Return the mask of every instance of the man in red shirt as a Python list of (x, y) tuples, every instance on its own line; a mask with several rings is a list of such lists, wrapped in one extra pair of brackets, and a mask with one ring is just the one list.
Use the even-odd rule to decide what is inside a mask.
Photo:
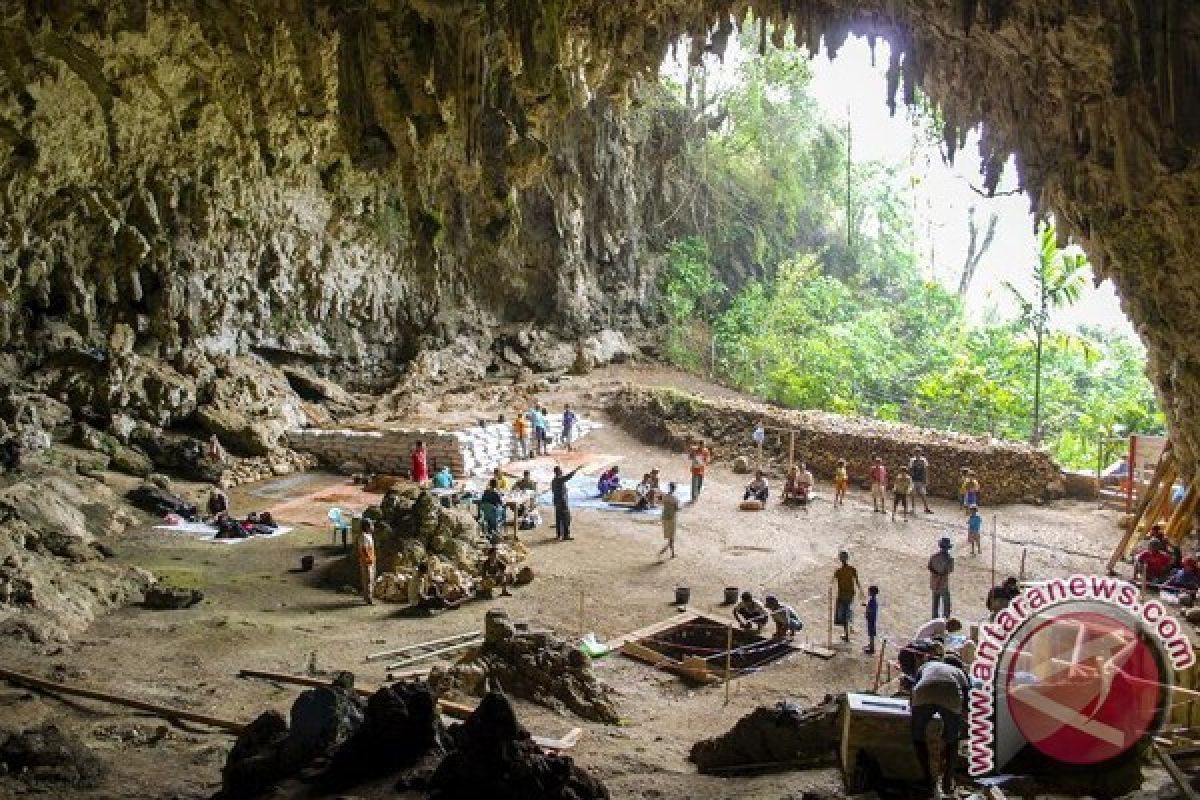
[(887, 514), (885, 492), (888, 480), (887, 470), (879, 456), (873, 458), (873, 464), (870, 470), (871, 493), (875, 512)]
[(1154, 585), (1163, 583), (1169, 575), (1174, 564), (1174, 558), (1166, 549), (1165, 543), (1159, 539), (1152, 539), (1149, 543), (1149, 547), (1138, 556), (1135, 572), (1140, 571), (1148, 583)]
[(691, 481), (691, 502), (695, 502), (698, 498), (703, 487), (706, 467), (711, 459), (711, 453), (705, 446), (704, 441), (698, 441), (691, 449), (689, 454)]
[(427, 452), (422, 441), (418, 440), (414, 448), (411, 453), (411, 465), (410, 476), (411, 480), (419, 484), (425, 483), (429, 478), (427, 459)]

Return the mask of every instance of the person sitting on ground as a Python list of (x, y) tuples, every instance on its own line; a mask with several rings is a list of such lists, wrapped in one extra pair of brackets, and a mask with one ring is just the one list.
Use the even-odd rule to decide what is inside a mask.
[(206, 504), (207, 512), (210, 517), (216, 517), (223, 513), (228, 513), (230, 509), (228, 498), (224, 492), (217, 486), (213, 486), (211, 490)]
[(510, 596), (511, 594), (508, 588), (513, 582), (513, 577), (509, 572), (507, 562), (502, 559), (496, 546), (488, 547), (486, 558), (480, 563), (481, 588), (489, 590), (498, 586), (501, 590), (501, 596)]
[(754, 598), (751, 592), (746, 591), (741, 594), (740, 602), (734, 606), (732, 613), (735, 620), (743, 630), (754, 630), (761, 632), (771, 617), (766, 608)]
[(802, 504), (807, 503), (813, 482), (812, 473), (807, 469), (805, 463), (801, 463), (790, 468), (786, 480), (782, 499), (785, 503), (794, 500)]
[(766, 505), (769, 495), (769, 485), (762, 470), (756, 470), (754, 479), (745, 487), (743, 501), (754, 499)]
[(797, 490), (796, 485), (799, 468), (793, 464), (788, 470), (785, 476), (785, 480), (782, 492), (782, 501), (786, 503), (795, 496)]
[(765, 606), (775, 627), (772, 638), (777, 640), (788, 639), (794, 639), (796, 632), (802, 629), (803, 625), (796, 611), (790, 606), (782, 603), (773, 595), (767, 595), (764, 601)]
[(657, 507), (661, 499), (661, 492), (657, 487), (658, 479), (653, 470), (645, 474), (636, 489), (638, 500), (633, 509), (635, 512)]
[(956, 617), (945, 618), (939, 617), (930, 620), (923, 624), (913, 635), (911, 639), (931, 639), (944, 641), (948, 635), (957, 635), (962, 633), (963, 623)]
[(508, 490), (511, 487), (507, 475), (498, 467), (494, 469), (493, 478), (496, 484), (496, 488), (502, 491)]
[(1172, 555), (1167, 550), (1165, 542), (1159, 539), (1152, 539), (1149, 548), (1137, 556), (1135, 563), (1135, 579), (1140, 576), (1149, 584), (1156, 588), (1169, 576), (1174, 560)]
[(434, 488), (445, 490), (452, 489), (454, 485), (454, 481), (453, 476), (448, 466), (442, 466), (434, 475), (432, 481)]
[(1189, 557), (1183, 559), (1181, 567), (1174, 572), (1166, 582), (1164, 588), (1176, 591), (1196, 593), (1200, 588), (1200, 565), (1195, 558)]
[(986, 600), (987, 609), (992, 613), (996, 613), (1007, 607), (1020, 592), (1019, 582), (1015, 576), (1007, 576), (1001, 585), (993, 587), (988, 593)]
[(237, 539), (248, 538), (249, 534), (239, 523), (230, 516), (228, 512), (220, 512), (216, 517), (212, 524), (217, 530), (216, 539)]
[(598, 492), (601, 497), (606, 497), (614, 491), (620, 488), (620, 483), (619, 468), (614, 465), (602, 473), (599, 478), (597, 485)]
[(537, 492), (537, 483), (532, 479), (530, 470), (524, 470), (520, 479), (514, 484), (513, 489), (520, 491), (526, 491)]

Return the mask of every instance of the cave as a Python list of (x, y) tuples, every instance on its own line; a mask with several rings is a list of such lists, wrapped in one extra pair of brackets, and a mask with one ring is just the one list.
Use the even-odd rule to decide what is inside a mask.
[[(638, 125), (639, 86), (678, 48), (694, 61), (722, 51), (737, 25), (757, 25), (762, 50), (790, 39), (816, 57), (833, 57), (851, 34), (889, 43), (888, 92), (880, 104), (915, 103), (921, 90), (939, 109), (947, 152), (960, 151), (970, 130), (981, 127), (980, 161), (985, 191), (994, 191), (1010, 155), (1036, 213), (1054, 216), (1060, 234), (1086, 249), (1098, 280), (1111, 278), (1148, 353), (1148, 367), (1183, 472), (1200, 469), (1200, 343), (1193, 330), (1200, 303), (1193, 249), (1200, 232), (1200, 5), (1182, 0), (526, 0), (472, 2), (461, 0), (245, 0), (0, 0), (0, 418), (10, 422), (31, 403), (57, 437), (104, 443), (105, 457), (144, 478), (160, 468), (215, 482), (199, 442), (215, 436), (231, 453), (259, 458), (263, 475), (312, 464), (269, 461), (314, 403), (349, 416), (369, 392), (395, 421), (436, 391), (578, 370), (658, 351), (657, 270), (682, 191), (666, 167), (682, 145), (677, 129)], [(684, 631), (666, 643), (671, 655), (691, 646)]]

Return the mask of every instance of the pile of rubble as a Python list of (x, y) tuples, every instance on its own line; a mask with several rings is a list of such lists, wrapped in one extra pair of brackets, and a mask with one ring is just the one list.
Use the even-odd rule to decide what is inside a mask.
[(753, 452), (752, 432), (759, 421), (767, 428), (763, 454), (776, 471), (787, 464), (794, 443), (794, 459), (805, 461), (818, 478), (831, 479), (839, 459), (846, 459), (851, 481), (862, 482), (868, 478), (872, 457), (879, 456), (891, 471), (904, 464), (919, 449), (930, 461), (929, 494), (958, 499), (961, 466), (974, 470), (981, 484), (981, 497), (988, 503), (1035, 502), (1063, 496), (1066, 487), (1062, 472), (1047, 453), (1025, 444), (825, 412), (788, 410), (756, 403), (704, 398), (670, 389), (642, 389), (626, 386), (612, 395), (609, 407), (611, 416), (634, 435), (654, 444), (682, 450), (698, 439), (704, 440), (717, 459), (731, 460)]
[(547, 631), (522, 630), (504, 611), (492, 610), (486, 614), (483, 644), (466, 654), (458, 663), (447, 669), (434, 668), (429, 677), (429, 684), (440, 693), (455, 690), (478, 696), (485, 693), (489, 685), (498, 685), (514, 696), (557, 710), (567, 709), (585, 719), (610, 724), (618, 723), (619, 717), (611, 689), (596, 678), (588, 655), (581, 649)]
[(466, 721), (445, 728), (434, 696), (424, 683), (393, 684), (380, 689), (365, 700), (352, 690), (353, 677), (342, 673), (332, 686), (304, 691), (291, 706), (290, 721), (274, 710), (263, 713), (241, 734), (224, 767), (220, 800), (245, 800), (266, 795), (289, 780), (300, 776), (326, 794), (386, 779), (395, 781), (397, 791), (422, 790), (441, 800), (474, 800), (483, 796), (500, 800), (603, 800), (610, 797), (605, 787), (566, 757), (544, 754), (519, 723), (510, 702), (500, 693), (489, 692)]
[(702, 773), (732, 770), (748, 765), (785, 764), (798, 767), (811, 768), (834, 765), (839, 734), (837, 724), (839, 705), (830, 695), (819, 705), (805, 709), (783, 701), (772, 707), (759, 707), (738, 721), (731, 730), (717, 737), (695, 742), (688, 757)]
[[(425, 564), (429, 576), (450, 597), (469, 595), (476, 587), (489, 542), (483, 535), (478, 521), (472, 514), (460, 508), (443, 506), (428, 492), (413, 484), (405, 482), (397, 485), (385, 494), (380, 505), (367, 508), (361, 516), (374, 522), (378, 573), (373, 592), (375, 598), (385, 602), (407, 603), (409, 599), (409, 583), (416, 577), (418, 568)], [(337, 586), (358, 584), (359, 576), (356, 556), (352, 554), (331, 564), (327, 580)], [(498, 544), (499, 556), (512, 567), (527, 558), (527, 550), (520, 541), (504, 540)], [(525, 567), (518, 572), (518, 584), (527, 583), (533, 579), (532, 569)]]

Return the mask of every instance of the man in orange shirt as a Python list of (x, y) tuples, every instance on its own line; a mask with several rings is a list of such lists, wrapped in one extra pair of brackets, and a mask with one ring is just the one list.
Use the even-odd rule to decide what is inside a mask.
[(515, 414), (512, 425), (518, 451), (523, 459), (529, 458), (527, 432), (527, 421), (524, 414), (519, 411)]
[(705, 446), (703, 441), (698, 441), (691, 449), (689, 455), (691, 478), (691, 502), (695, 503), (702, 491), (706, 468), (711, 459), (711, 453)]
[(363, 596), (367, 604), (374, 604), (372, 593), (376, 575), (376, 558), (375, 545), (373, 537), (373, 523), (368, 519), (363, 519), (361, 523), (361, 532), (357, 550)]

